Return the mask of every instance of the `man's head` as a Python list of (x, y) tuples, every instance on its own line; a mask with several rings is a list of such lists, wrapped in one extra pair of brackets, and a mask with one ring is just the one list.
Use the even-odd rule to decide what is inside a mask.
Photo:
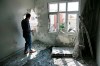
[(29, 20), (31, 16), (28, 12), (26, 15), (27, 20), (28, 18)]

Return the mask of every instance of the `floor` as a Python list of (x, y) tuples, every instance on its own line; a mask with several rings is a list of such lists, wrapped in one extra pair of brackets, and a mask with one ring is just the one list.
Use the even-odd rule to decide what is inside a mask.
[(52, 58), (51, 55), (51, 48), (48, 47), (44, 44), (40, 42), (34, 42), (33, 47), (34, 50), (36, 50), (36, 52), (32, 54), (23, 55), (25, 54), (23, 54), (23, 50), (21, 51), (16, 55), (15, 55), (12, 57), (8, 59), (1, 63), (0, 62), (1, 65), (0, 66), (95, 66), (92, 62), (88, 63), (85, 63), (82, 59), (78, 60), (76, 60), (72, 58)]

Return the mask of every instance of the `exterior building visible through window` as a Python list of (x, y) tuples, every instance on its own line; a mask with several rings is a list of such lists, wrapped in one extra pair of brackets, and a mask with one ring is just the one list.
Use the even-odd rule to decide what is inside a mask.
[(77, 19), (79, 8), (79, 2), (78, 1), (76, 2), (63, 2), (55, 3), (57, 2), (52, 3), (48, 3), (49, 18), (49, 32), (56, 32), (60, 31), (67, 32), (65, 31), (70, 32), (75, 32), (77, 29), (77, 22), (78, 24)]

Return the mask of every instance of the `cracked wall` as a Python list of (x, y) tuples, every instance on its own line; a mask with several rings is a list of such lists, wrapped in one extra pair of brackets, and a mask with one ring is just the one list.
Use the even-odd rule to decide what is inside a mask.
[[(55, 33), (49, 33), (48, 30), (48, 22), (49, 24), (48, 17), (48, 9), (47, 4), (51, 2), (63, 2), (67, 0), (35, 0), (35, 11), (37, 14), (38, 16), (39, 14), (38, 20), (39, 24), (38, 27), (38, 31), (39, 32), (35, 33), (34, 37), (35, 35), (36, 39), (48, 44), (49, 45), (63, 46), (67, 45), (65, 46), (73, 46), (73, 39), (74, 39), (76, 35), (74, 34), (70, 35), (72, 34), (62, 33), (57, 33), (59, 32)], [(74, 0), (69, 0), (72, 1), (76, 1)]]
[[(1, 39), (0, 44), (0, 52), (3, 52), (0, 55), (0, 59), (7, 56), (12, 53), (16, 51), (17, 50), (22, 49), (20, 48), (24, 47), (24, 42), (25, 44), (24, 38), (22, 36), (21, 21), (22, 20), (24, 15), (27, 11), (27, 9), (28, 9), (32, 8), (36, 13), (36, 14), (40, 16), (39, 18), (38, 16), (38, 21), (39, 23), (38, 28), (38, 32), (35, 32), (33, 37), (35, 40), (39, 40), (47, 44), (47, 45), (66, 46), (64, 45), (69, 46), (74, 46), (73, 43), (74, 39), (76, 36), (76, 34), (59, 33), (58, 32), (56, 33), (49, 33), (48, 30), (48, 12), (47, 3), (52, 2), (58, 2), (67, 1), (65, 0), (8, 0), (10, 1), (6, 0), (1, 0), (0, 3), (0, 15), (1, 13), (0, 17), (1, 15), (0, 24), (0, 41)], [(76, 1), (74, 0), (68, 0), (71, 1)]]

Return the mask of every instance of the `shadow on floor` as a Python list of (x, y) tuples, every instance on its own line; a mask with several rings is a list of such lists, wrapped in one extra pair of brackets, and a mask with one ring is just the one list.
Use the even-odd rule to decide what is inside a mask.
[(1, 63), (0, 62), (1, 65), (0, 66), (91, 66), (89, 65), (83, 64), (79, 61), (81, 60), (77, 61), (71, 58), (52, 58), (51, 55), (51, 48), (47, 48), (44, 44), (35, 43), (34, 45), (33, 43), (33, 49), (37, 50), (36, 51), (35, 53), (24, 55), (22, 50), (21, 52), (20, 52), (16, 55), (15, 55)]

